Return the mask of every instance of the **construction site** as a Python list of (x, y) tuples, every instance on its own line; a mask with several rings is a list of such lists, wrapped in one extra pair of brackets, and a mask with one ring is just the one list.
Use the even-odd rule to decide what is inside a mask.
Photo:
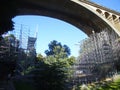
[(73, 83), (82, 83), (80, 84), (87, 83), (96, 82), (106, 78), (110, 78), (114, 75), (118, 73), (119, 69), (117, 66), (119, 66), (120, 54), (119, 55), (120, 49), (120, 40), (119, 36), (112, 30), (106, 29), (99, 33), (94, 33), (94, 30), (93, 33), (89, 38), (87, 38), (81, 42), (80, 43), (80, 49), (79, 53), (80, 53), (76, 63), (73, 68), (74, 68), (76, 72), (74, 74), (74, 79)]
[[(16, 63), (17, 63), (18, 67), (16, 68), (21, 68), (17, 70), (21, 70), (20, 71), (16, 71), (16, 73), (21, 74), (20, 72), (21, 71), (23, 71), (22, 75), (23, 73), (24, 75), (24, 70), (28, 69), (27, 68), (27, 67), (32, 66), (34, 66), (36, 54), (36, 44), (37, 36), (30, 36), (30, 32), (31, 34), (29, 27), (25, 25), (19, 24), (18, 23), (16, 27), (15, 28), (17, 29), (8, 32), (8, 33), (3, 34), (1, 38), (0, 45), (0, 61), (1, 63), (10, 61), (10, 62), (12, 61), (8, 59), (13, 57), (12, 56), (16, 58), (17, 59), (16, 61), (12, 60)], [(4, 57), (8, 57), (7, 59)]]

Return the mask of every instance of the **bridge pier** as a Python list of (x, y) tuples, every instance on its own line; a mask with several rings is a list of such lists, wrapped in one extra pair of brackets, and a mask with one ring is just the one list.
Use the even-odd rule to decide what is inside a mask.
[(92, 30), (95, 30), (95, 32), (99, 32), (104, 29), (108, 27), (111, 28), (120, 36), (120, 13), (109, 9), (94, 3), (88, 0), (59, 0), (37, 0), (10, 0), (12, 1), (6, 0), (2, 0), (0, 4), (1, 7), (0, 10), (2, 12), (0, 15), (1, 20), (0, 21), (0, 34), (4, 34), (3, 33), (13, 29), (13, 25), (12, 18), (18, 15), (40, 15), (47, 16), (59, 19), (67, 22), (77, 27), (84, 32), (89, 36), (92, 34)]

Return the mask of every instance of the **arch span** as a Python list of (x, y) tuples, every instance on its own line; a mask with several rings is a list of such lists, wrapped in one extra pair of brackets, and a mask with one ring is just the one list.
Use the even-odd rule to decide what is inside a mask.
[[(90, 35), (94, 29), (95, 32), (99, 32), (107, 27), (112, 29), (117, 32), (116, 33), (120, 35), (120, 30), (116, 30), (116, 27), (114, 26), (110, 26), (113, 24), (109, 24), (107, 20), (106, 22), (105, 19), (101, 18), (97, 13), (96, 15), (96, 10), (93, 10), (96, 9), (101, 8), (100, 10), (104, 9), (107, 10), (106, 8), (100, 7), (100, 6), (85, 0), (86, 1), (80, 0), (13, 0), (11, 1), (7, 0), (3, 0), (3, 5), (1, 2), (2, 7), (5, 9), (4, 13), (0, 15), (1, 18), (4, 18), (6, 19), (6, 22), (4, 22), (4, 19), (3, 19), (0, 21), (5, 23), (4, 24), (7, 24), (7, 21), (11, 22), (9, 20), (15, 16), (22, 15), (40, 15), (47, 16), (55, 18), (60, 19), (69, 23), (77, 27), (87, 34), (88, 35)], [(80, 2), (85, 3), (85, 5), (82, 5), (78, 3), (75, 3), (79, 1)], [(8, 29), (12, 26), (11, 24), (6, 28), (4, 29)], [(89, 6), (93, 8), (90, 11)], [(117, 27), (120, 27), (118, 24)], [(6, 17), (9, 16), (11, 17)], [(2, 26), (5, 27), (4, 25)], [(108, 11), (110, 11), (109, 9)], [(116, 13), (115, 11), (114, 13)], [(7, 4), (9, 5), (6, 5)]]

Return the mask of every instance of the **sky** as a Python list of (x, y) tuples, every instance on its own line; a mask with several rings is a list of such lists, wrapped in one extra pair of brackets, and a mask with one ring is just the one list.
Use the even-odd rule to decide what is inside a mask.
[[(87, 35), (83, 32), (74, 26), (68, 23), (54, 18), (42, 16), (37, 16), (25, 15), (23, 16), (18, 16), (12, 19), (15, 23), (15, 28), (16, 30), (20, 30), (21, 26), (25, 29), (24, 32), (25, 30), (27, 31), (23, 33), (26, 35), (25, 38), (29, 33), (29, 36), (33, 36), (32, 37), (36, 36), (35, 32), (37, 32), (37, 38), (36, 47), (36, 51), (37, 53), (41, 53), (44, 57), (45, 55), (44, 51), (48, 49), (48, 45), (51, 41), (56, 40), (59, 42), (61, 42), (62, 45), (67, 45), (71, 50), (71, 55), (77, 57), (79, 54), (79, 41), (80, 43), (83, 39), (87, 38)], [(90, 0), (98, 4), (109, 8), (120, 12), (120, 4), (119, 6), (120, 1), (118, 0)]]

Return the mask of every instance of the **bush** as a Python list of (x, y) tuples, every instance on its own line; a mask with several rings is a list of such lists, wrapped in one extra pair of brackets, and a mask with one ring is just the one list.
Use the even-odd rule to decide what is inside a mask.
[(31, 82), (28, 82), (24, 80), (16, 80), (18, 81), (14, 81), (15, 90), (35, 90), (35, 88)]
[(82, 85), (80, 90), (91, 90), (87, 87), (89, 86), (87, 86), (84, 84)]

